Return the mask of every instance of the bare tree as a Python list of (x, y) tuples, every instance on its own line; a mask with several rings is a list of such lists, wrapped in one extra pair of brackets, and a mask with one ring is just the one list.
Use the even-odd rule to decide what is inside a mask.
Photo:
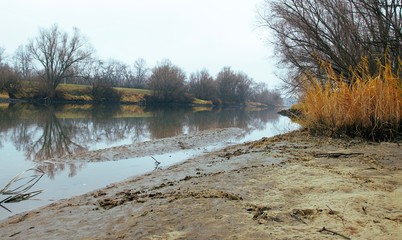
[(127, 80), (130, 74), (129, 73), (128, 66), (125, 64), (117, 60), (113, 59), (109, 59), (109, 60), (105, 62), (101, 62), (101, 78), (102, 84), (109, 86), (126, 86)]
[(237, 98), (237, 102), (240, 103), (246, 103), (249, 99), (251, 91), (251, 87), (254, 81), (249, 76), (242, 72), (238, 72), (237, 75), (237, 79), (238, 83), (236, 91)]
[(5, 49), (1, 47), (0, 48), (0, 68), (4, 63), (5, 55), (4, 57)]
[(74, 71), (80, 73), (80, 77), (76, 78), (75, 77), (76, 83), (78, 83), (88, 85), (94, 85), (99, 82), (101, 81), (103, 70), (103, 61), (95, 58), (91, 58), (76, 67)]
[(180, 102), (185, 101), (185, 97), (186, 87), (185, 83), (186, 77), (185, 73), (178, 67), (172, 64), (169, 60), (165, 60), (160, 64), (152, 69), (151, 75), (149, 79), (149, 86), (154, 92), (154, 101), (166, 103), (171, 102)]
[(37, 61), (43, 68), (40, 72), (44, 82), (43, 90), (44, 97), (55, 98), (56, 88), (64, 79), (72, 77), (76, 74), (72, 70), (74, 65), (81, 63), (81, 62), (90, 58), (93, 50), (80, 34), (77, 28), (74, 28), (72, 36), (60, 30), (57, 25), (53, 25), (50, 29), (41, 29), (38, 36), (28, 43), (28, 51), (32, 54), (32, 58)]
[(398, 60), (402, 54), (402, 19), (401, 0), (270, 0), (265, 0), (266, 4), (259, 13), (262, 26), (267, 27), (273, 31), (276, 51), (280, 58), (280, 64), (285, 66), (290, 70), (284, 81), (294, 89), (299, 87), (303, 74), (309, 72), (321, 77), (323, 73), (321, 69), (322, 63), (330, 63), (336, 72), (344, 75), (345, 81), (349, 81), (350, 67), (355, 67), (365, 57), (369, 60), (370, 72), (377, 72), (377, 59), (386, 59), (392, 62), (395, 73)]
[(146, 67), (145, 60), (141, 59), (136, 60), (133, 67), (131, 67), (124, 63), (118, 60), (112, 59), (105, 61), (97, 59), (91, 59), (88, 61), (86, 61), (73, 71), (80, 73), (80, 78), (75, 78), (74, 82), (93, 85), (99, 84), (104, 85), (118, 87), (128, 87), (145, 88), (149, 69)]
[(189, 78), (189, 92), (195, 96), (197, 98), (208, 100), (215, 100), (216, 98), (216, 84), (214, 79), (205, 68), (202, 70), (191, 74)]
[(246, 74), (239, 72), (237, 73), (230, 69), (230, 67), (224, 67), (218, 74), (216, 78), (217, 87), (218, 95), (221, 100), (223, 104), (243, 104), (247, 101), (249, 96), (251, 92), (251, 87), (253, 80), (249, 78)]
[(216, 79), (217, 83), (217, 88), (219, 97), (223, 103), (235, 103), (236, 95), (235, 96), (236, 84), (236, 74), (229, 68), (231, 67), (224, 67), (217, 75)]
[(143, 58), (139, 58), (134, 62), (133, 69), (133, 81), (134, 79), (133, 87), (138, 88), (145, 88), (146, 86), (146, 82), (148, 78), (148, 74), (149, 70), (146, 64), (146, 62)]
[(350, 0), (356, 12), (356, 15), (363, 24), (362, 30), (363, 40), (370, 49), (370, 53), (378, 54), (382, 57), (386, 56), (387, 59), (391, 61), (394, 70), (396, 70), (398, 63), (398, 58), (402, 58), (402, 0), (368, 0), (362, 1)]
[(14, 61), (14, 67), (22, 79), (26, 80), (30, 80), (32, 78), (33, 74), (33, 62), (32, 55), (31, 55), (26, 47), (22, 45), (20, 45), (15, 52), (13, 57)]

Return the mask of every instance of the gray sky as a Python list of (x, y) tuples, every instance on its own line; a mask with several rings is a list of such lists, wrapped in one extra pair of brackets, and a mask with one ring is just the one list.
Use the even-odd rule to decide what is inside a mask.
[(256, 23), (256, 9), (264, 0), (56, 0), (0, 0), (0, 47), (6, 48), (6, 54), (11, 56), (19, 45), (26, 44), (30, 38), (37, 36), (39, 28), (48, 28), (55, 23), (64, 31), (71, 31), (73, 27), (77, 27), (93, 46), (99, 58), (106, 60), (110, 58), (116, 59), (130, 65), (138, 58), (144, 58), (148, 66), (152, 67), (162, 60), (167, 59), (184, 70), (188, 74), (206, 68), (214, 76), (225, 66), (229, 66), (236, 71), (242, 71), (258, 82), (266, 82), (270, 88), (276, 87), (281, 83), (274, 74), (275, 69), (272, 48), (265, 42), (267, 32), (255, 27)]

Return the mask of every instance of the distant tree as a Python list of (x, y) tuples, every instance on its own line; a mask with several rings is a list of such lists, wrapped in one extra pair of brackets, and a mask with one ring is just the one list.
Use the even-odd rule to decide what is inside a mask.
[(212, 77), (206, 69), (203, 69), (203, 70), (192, 73), (189, 78), (188, 89), (189, 87), (189, 93), (193, 94), (196, 98), (198, 98), (206, 100), (213, 100), (215, 101), (217, 96), (216, 85), (214, 78)]
[(88, 60), (83, 62), (83, 63), (76, 67), (74, 71), (80, 73), (80, 77), (76, 78), (73, 79), (75, 79), (77, 84), (78, 83), (88, 85), (93, 85), (97, 83), (102, 81), (101, 79), (103, 75), (103, 68), (104, 62), (101, 60), (94, 58), (92, 58)]
[(4, 63), (5, 61), (5, 56), (4, 52), (5, 54), (5, 49), (1, 47), (0, 48), (0, 66), (1, 66), (6, 63)]
[(276, 89), (277, 90), (272, 90), (268, 89), (268, 87), (266, 83), (253, 83), (251, 87), (251, 89), (250, 100), (256, 102), (268, 105), (269, 106), (280, 106), (283, 104), (283, 100), (280, 91)]
[(336, 73), (341, 74), (345, 77), (345, 82), (350, 83), (350, 67), (356, 67), (363, 57), (368, 58), (370, 72), (375, 73), (378, 69), (377, 60), (390, 61), (396, 74), (399, 60), (402, 56), (402, 0), (396, 0), (272, 0), (265, 0), (266, 5), (261, 8), (259, 13), (262, 26), (270, 29), (273, 33), (276, 52), (280, 58), (280, 65), (287, 66), (289, 75), (283, 79), (293, 89), (299, 88), (304, 74), (308, 72), (320, 78), (325, 72), (321, 67), (324, 62), (331, 64)]
[(178, 67), (172, 64), (169, 60), (165, 60), (160, 64), (152, 69), (148, 84), (150, 89), (154, 91), (153, 99), (154, 101), (162, 103), (183, 102), (187, 101), (186, 96), (186, 83), (185, 85), (186, 76), (184, 72)]
[(237, 85), (236, 93), (238, 98), (237, 101), (239, 103), (244, 103), (249, 100), (250, 95), (251, 91), (251, 87), (254, 81), (247, 75), (245, 73), (239, 72), (237, 74), (238, 87)]
[(20, 45), (17, 49), (14, 54), (13, 61), (14, 59), (14, 67), (22, 79), (26, 80), (30, 80), (33, 76), (33, 72), (34, 68), (33, 63), (33, 59), (26, 46)]
[(284, 103), (283, 98), (281, 93), (277, 88), (276, 90), (272, 90), (269, 92), (270, 100), (269, 98), (268, 103), (272, 103), (273, 106), (282, 106)]
[(97, 59), (92, 59), (89, 61), (85, 61), (85, 64), (80, 64), (79, 68), (78, 68), (73, 71), (80, 73), (81, 77), (79, 78), (75, 78), (74, 82), (93, 85), (95, 84), (99, 84), (117, 87), (126, 87), (145, 88), (149, 69), (146, 67), (145, 60), (139, 59), (135, 62), (134, 66), (130, 66), (118, 60), (114, 59), (110, 59), (106, 61), (101, 60)]
[(101, 81), (102, 84), (110, 86), (122, 87), (127, 85), (127, 82), (130, 74), (127, 65), (117, 60), (113, 59), (110, 59), (106, 62), (100, 62), (101, 66), (101, 70), (100, 74), (101, 74), (99, 81)]
[(246, 74), (242, 73), (236, 73), (228, 67), (224, 67), (217, 75), (216, 80), (218, 95), (221, 100), (223, 104), (243, 104), (247, 101), (249, 96), (251, 92), (251, 85), (253, 82)]
[(90, 58), (92, 54), (92, 49), (82, 36), (80, 34), (77, 28), (74, 28), (72, 36), (60, 30), (57, 25), (53, 25), (50, 29), (41, 29), (38, 36), (29, 42), (28, 47), (27, 47), (33, 59), (37, 61), (43, 68), (39, 71), (41, 74), (43, 82), (43, 87), (42, 91), (43, 97), (55, 98), (56, 88), (64, 79), (72, 77), (76, 74), (73, 70), (74, 66)]
[(15, 98), (15, 94), (19, 92), (21, 88), (21, 85), (19, 77), (17, 72), (6, 62), (5, 49), (1, 47), (0, 48), (0, 92), (6, 92), (9, 96), (11, 98)]
[(145, 88), (147, 82), (149, 70), (146, 64), (146, 62), (143, 58), (139, 58), (134, 62), (133, 69), (133, 81), (132, 86), (135, 88)]
[(216, 79), (217, 83), (217, 88), (219, 97), (223, 103), (235, 103), (236, 97), (236, 74), (228, 67), (224, 67), (217, 75)]
[(266, 83), (254, 83), (251, 88), (251, 92), (250, 97), (251, 101), (258, 102), (265, 104), (268, 104), (269, 102), (269, 91)]

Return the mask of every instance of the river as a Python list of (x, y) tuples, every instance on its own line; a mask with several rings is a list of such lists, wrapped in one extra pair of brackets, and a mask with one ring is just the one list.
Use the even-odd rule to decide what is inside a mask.
[[(156, 167), (160, 169), (200, 154), (230, 145), (256, 140), (297, 129), (299, 126), (285, 117), (279, 115), (275, 109), (271, 110), (231, 108), (215, 109), (206, 107), (188, 108), (147, 108), (129, 105), (112, 106), (71, 105), (50, 106), (46, 107), (27, 104), (0, 104), (0, 159), (1, 163), (0, 188), (16, 175), (26, 170), (42, 165), (48, 160), (84, 151), (101, 149), (187, 134), (195, 134), (201, 131), (210, 131), (226, 128), (239, 128), (244, 130), (244, 134), (239, 137), (228, 139), (219, 144), (214, 143), (202, 149), (188, 149), (180, 151), (165, 153), (156, 157), (161, 164)], [(131, 177), (155, 170), (155, 160), (148, 156), (140, 158), (101, 162), (85, 162), (73, 161), (49, 165), (46, 169), (44, 175), (32, 189), (45, 191), (31, 199), (15, 203), (3, 203), (4, 208), (0, 208), (0, 220), (12, 215), (43, 206), (58, 200), (85, 193)], [(0, 195), (0, 202), (6, 197)]]

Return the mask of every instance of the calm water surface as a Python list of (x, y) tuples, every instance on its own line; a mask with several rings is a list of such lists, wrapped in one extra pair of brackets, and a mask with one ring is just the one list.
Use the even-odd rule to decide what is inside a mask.
[[(0, 189), (16, 175), (26, 170), (43, 164), (48, 159), (83, 151), (92, 150), (175, 136), (183, 134), (193, 134), (200, 131), (234, 127), (245, 129), (245, 135), (234, 139), (228, 139), (223, 143), (211, 145), (201, 150), (186, 150), (158, 155), (152, 155), (162, 163), (158, 166), (163, 168), (191, 157), (229, 145), (255, 140), (297, 129), (298, 125), (291, 122), (288, 118), (278, 115), (276, 110), (246, 110), (235, 108), (217, 109), (201, 108), (171, 108), (147, 109), (137, 106), (112, 106), (70, 105), (43, 107), (26, 104), (0, 104)], [(12, 215), (51, 203), (56, 200), (82, 194), (105, 186), (114, 182), (121, 181), (133, 176), (153, 171), (155, 167), (154, 161), (150, 156), (139, 158), (99, 163), (71, 162), (56, 164), (47, 164), (45, 176), (36, 184), (32, 190), (44, 189), (45, 191), (33, 199), (17, 203), (2, 204), (13, 212), (11, 213), (0, 207), (0, 220)], [(0, 201), (5, 198), (0, 195)]]

